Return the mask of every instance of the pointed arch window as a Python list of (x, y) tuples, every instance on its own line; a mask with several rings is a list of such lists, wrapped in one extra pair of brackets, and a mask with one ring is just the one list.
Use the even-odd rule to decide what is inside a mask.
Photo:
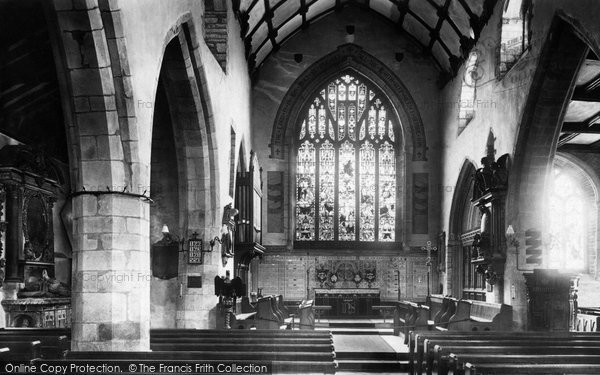
[(396, 242), (396, 211), (397, 189), (396, 160), (398, 153), (398, 138), (394, 131), (399, 128), (399, 122), (389, 101), (375, 86), (354, 72), (346, 72), (322, 86), (304, 112), (297, 138), (295, 232), (295, 243), (320, 242)]
[(595, 199), (591, 184), (587, 183), (587, 192), (585, 183), (588, 178), (574, 168), (568, 169), (568, 164), (559, 160), (554, 165), (548, 200), (548, 233), (546, 246), (548, 254), (547, 264), (549, 268), (572, 270), (585, 270), (587, 266), (587, 249), (594, 247), (590, 240), (596, 222), (595, 213), (590, 207), (595, 207)]

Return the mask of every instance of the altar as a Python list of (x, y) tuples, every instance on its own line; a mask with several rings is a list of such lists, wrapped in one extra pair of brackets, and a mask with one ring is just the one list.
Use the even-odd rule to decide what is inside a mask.
[(356, 288), (345, 288), (335, 289), (315, 288), (315, 304), (318, 306), (331, 306), (331, 310), (323, 311), (322, 317), (370, 317), (379, 312), (372, 310), (372, 306), (380, 305), (380, 292), (378, 289)]

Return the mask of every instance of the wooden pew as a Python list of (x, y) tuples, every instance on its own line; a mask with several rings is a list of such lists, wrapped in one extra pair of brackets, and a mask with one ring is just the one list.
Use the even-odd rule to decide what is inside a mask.
[(285, 325), (287, 330), (288, 329), (294, 329), (295, 319), (295, 315), (289, 312), (285, 305), (283, 297), (283, 295), (280, 295), (275, 297), (276, 302), (276, 306), (282, 316), (282, 320), (283, 324), (281, 325)]
[[(255, 343), (256, 344), (267, 344), (275, 342), (282, 344), (294, 344), (300, 342), (303, 344), (320, 345), (332, 345), (332, 341), (331, 337), (303, 337), (300, 339), (296, 337), (286, 337), (282, 336), (280, 337), (184, 337), (176, 338), (178, 343), (203, 344), (234, 343), (245, 344)], [(151, 345), (165, 343), (172, 343), (175, 338), (171, 337), (151, 337)]]
[(300, 330), (315, 330), (315, 321), (314, 300), (305, 300), (300, 303), (298, 310), (299, 312)]
[[(495, 363), (516, 364), (528, 365), (534, 362), (538, 364), (559, 364), (563, 365), (577, 363), (600, 364), (600, 356), (594, 355), (575, 354), (553, 353), (541, 353), (531, 351), (535, 348), (528, 348), (517, 354), (500, 354), (496, 353), (474, 354), (469, 354), (460, 352), (457, 354), (449, 354), (448, 364), (441, 363), (437, 373), (441, 375), (450, 373), (455, 374), (464, 374), (468, 365), (474, 363), (478, 365)], [(533, 354), (527, 354), (528, 351)]]
[(450, 297), (444, 297), (443, 301), (443, 305), (441, 314), (439, 318), (439, 323), (438, 321), (433, 329), (440, 331), (445, 331), (448, 327), (448, 323), (450, 319), (456, 312), (456, 308), (458, 303), (457, 299)]
[[(412, 305), (409, 304), (408, 301), (398, 301), (395, 303), (394, 320), (394, 330), (393, 335), (399, 336), (401, 332), (404, 332), (409, 320), (412, 313)], [(415, 329), (410, 329), (409, 332), (414, 330)]]
[[(0, 346), (7, 346), (6, 342), (24, 342), (29, 343), (33, 341), (39, 341), (40, 343), (37, 354), (40, 358), (51, 359), (61, 358), (66, 350), (70, 349), (70, 340), (67, 336), (63, 336), (45, 335), (47, 336), (36, 335), (28, 336), (30, 335), (12, 334), (4, 334), (0, 333)], [(9, 348), (12, 349), (11, 353), (14, 353), (14, 348)]]
[(257, 329), (261, 330), (268, 329), (279, 329), (281, 324), (280, 323), (280, 316), (274, 311), (273, 306), (273, 297), (269, 296), (259, 298), (257, 304), (256, 325)]
[[(0, 330), (0, 346), (5, 346), (1, 342), (25, 342), (40, 341), (40, 346), (36, 348), (37, 354), (40, 358), (51, 359), (61, 358), (64, 354), (64, 351), (70, 348), (70, 329), (64, 329), (26, 328), (5, 328)], [(11, 348), (10, 357), (16, 354), (14, 348)]]
[(0, 361), (10, 361), (9, 354), (10, 353), (10, 349), (6, 347), (0, 347)]
[(448, 326), (448, 330), (467, 331), (506, 331), (512, 329), (512, 307), (508, 305), (478, 301), (464, 300), (459, 300), (457, 306), (455, 314), (449, 319)]
[(273, 339), (270, 343), (256, 343), (252, 342), (245, 344), (235, 342), (233, 343), (207, 343), (185, 342), (153, 343), (150, 348), (154, 351), (180, 351), (211, 352), (216, 351), (223, 352), (236, 352), (240, 353), (247, 352), (270, 352), (274, 354), (282, 352), (310, 353), (333, 352), (333, 346), (330, 344), (305, 344), (300, 342), (283, 344)]
[(397, 306), (391, 305), (376, 305), (371, 307), (373, 311), (377, 311), (383, 316), (384, 324), (385, 322), (387, 317), (392, 316), (393, 318), (396, 307)]
[(405, 315), (404, 319), (400, 318), (399, 321), (401, 325), (404, 336), (404, 343), (407, 344), (410, 336), (410, 331), (427, 331), (429, 328), (428, 322), (429, 318), (429, 306), (421, 305), (417, 303), (404, 301), (402, 304), (404, 308), (406, 308), (407, 312)]
[(332, 310), (332, 306), (328, 305), (314, 305), (313, 308), (314, 309), (317, 320), (318, 321), (320, 322), (320, 319), (323, 314), (328, 311)]
[[(337, 366), (336, 360), (322, 360), (298, 361), (276, 360), (244, 360), (238, 359), (227, 362), (223, 360), (205, 359), (198, 356), (202, 354), (193, 352), (176, 354), (173, 352), (71, 352), (67, 359), (69, 363), (74, 363), (84, 365), (92, 361), (108, 360), (112, 364), (121, 364), (121, 368), (125, 368), (133, 361), (138, 364), (156, 365), (156, 361), (169, 361), (170, 366), (179, 364), (184, 365), (188, 364), (192, 361), (201, 361), (201, 364), (212, 365), (215, 369), (219, 365), (226, 363), (235, 363), (239, 365), (246, 363), (250, 363), (256, 366), (269, 365), (273, 374), (335, 374)], [(33, 361), (34, 364), (38, 361)]]
[(575, 325), (574, 330), (580, 332), (595, 332), (600, 331), (600, 315), (587, 314), (581, 313), (577, 313)]
[(596, 315), (600, 315), (600, 307), (580, 307), (582, 306), (578, 307), (578, 312), (580, 312), (584, 314)]
[(430, 317), (428, 322), (430, 326), (434, 326), (438, 324), (444, 312), (444, 295), (431, 295), (427, 296), (426, 303), (429, 307)]
[(332, 336), (329, 331), (271, 330), (197, 330), (189, 329), (183, 330), (167, 329), (151, 330), (151, 346), (152, 352), (104, 352), (100, 353), (80, 352), (69, 352), (66, 358), (76, 360), (98, 360), (107, 359), (121, 361), (131, 360), (138, 361), (165, 360), (192, 360), (210, 363), (236, 362), (265, 363), (273, 363), (273, 369), (275, 373), (334, 373), (336, 366)]
[(555, 374), (559, 375), (570, 374), (600, 374), (600, 364), (589, 364), (585, 363), (569, 364), (540, 364), (500, 363), (476, 365), (468, 363), (465, 369), (465, 375), (496, 374), (516, 375), (543, 374)]
[(600, 342), (596, 342), (584, 344), (578, 344), (567, 341), (569, 340), (554, 343), (549, 346), (547, 341), (539, 340), (530, 341), (525, 338), (511, 342), (490, 340), (474, 342), (473, 345), (458, 346), (454, 344), (438, 344), (434, 346), (433, 354), (426, 353), (426, 369), (427, 374), (431, 374), (435, 372), (439, 374), (447, 374), (449, 370), (453, 373), (462, 370), (464, 363), (473, 355), (483, 355), (495, 360), (497, 362), (506, 362), (505, 356), (514, 355), (519, 355), (524, 356), (521, 362), (526, 363), (525, 357), (529, 356), (529, 362), (532, 363), (536, 361), (538, 356), (546, 355), (549, 363), (552, 355), (567, 355), (578, 356), (584, 359), (588, 356), (592, 356), (597, 357), (600, 353)]
[[(483, 340), (487, 339), (496, 341), (521, 338), (528, 339), (532, 339), (537, 338), (543, 340), (547, 340), (559, 338), (582, 340), (586, 340), (592, 342), (598, 340), (598, 335), (591, 333), (578, 333), (566, 332), (562, 333), (544, 332), (521, 331), (503, 332), (491, 332), (487, 331), (471, 332), (450, 331), (444, 332), (435, 331), (423, 332), (419, 332), (411, 331), (409, 341), (409, 373), (413, 374), (422, 372), (422, 364), (426, 357), (424, 353), (425, 347), (425, 341), (428, 340), (434, 345), (440, 340), (447, 339), (454, 339), (467, 345), (474, 340)], [(430, 349), (434, 346), (429, 345)]]
[(30, 361), (36, 358), (40, 358), (40, 352), (41, 342), (37, 340), (32, 341), (28, 338), (14, 341), (0, 340), (0, 347), (9, 349), (2, 352), (0, 359), (8, 361)]
[(187, 337), (215, 337), (219, 338), (224, 337), (234, 337), (238, 338), (249, 337), (265, 337), (269, 338), (274, 337), (295, 337), (299, 338), (306, 337), (326, 337), (331, 338), (331, 332), (327, 331), (297, 331), (283, 330), (276, 329), (270, 330), (259, 330), (245, 331), (241, 330), (207, 329), (175, 329), (167, 328), (165, 329), (151, 329), (150, 332), (151, 339), (162, 337), (170, 337), (174, 338)]

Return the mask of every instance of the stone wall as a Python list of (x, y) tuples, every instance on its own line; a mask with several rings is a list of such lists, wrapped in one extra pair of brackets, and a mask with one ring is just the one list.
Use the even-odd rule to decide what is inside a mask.
[[(535, 2), (533, 7), (532, 46), (504, 77), (496, 77), (496, 49), (499, 41), (502, 10), (499, 2), (475, 49), (480, 54), (480, 75), (476, 89), (475, 116), (462, 133), (458, 134), (458, 122), (459, 98), (464, 66), (457, 77), (446, 85), (441, 94), (443, 105), (440, 125), (443, 130), (442, 186), (446, 187), (441, 198), (441, 212), (442, 228), (448, 230), (452, 200), (461, 167), (465, 160), (471, 160), (478, 168), (480, 158), (485, 155), (488, 133), (492, 132), (495, 139), (495, 156), (507, 153), (513, 158), (514, 165), (523, 164), (522, 155), (535, 155), (531, 165), (518, 176), (512, 175), (511, 180), (513, 184), (520, 182), (525, 184), (520, 188), (510, 187), (507, 202), (506, 225), (513, 225), (520, 244), (524, 245), (525, 214), (530, 211), (534, 217), (542, 217), (540, 211), (530, 210), (543, 186), (536, 183), (539, 176), (543, 176), (549, 164), (555, 145), (551, 140), (559, 124), (557, 118), (549, 117), (539, 120), (539, 135), (532, 136), (531, 143), (517, 145), (518, 132), (527, 126), (525, 108), (530, 95), (540, 95), (540, 91), (531, 93), (532, 84), (549, 31), (557, 15), (578, 29), (577, 33), (597, 52), (600, 44), (599, 27), (593, 15), (600, 11), (600, 4), (592, 1), (573, 2), (559, 0), (550, 2)], [(517, 260), (517, 250), (512, 246), (508, 251), (506, 267), (504, 302), (513, 305), (517, 327), (525, 327), (527, 318), (526, 295), (522, 266)], [(554, 111), (558, 112), (567, 90), (559, 86), (545, 88), (542, 106), (535, 110), (541, 116)], [(562, 53), (566, 54), (558, 65), (562, 67), (573, 54), (565, 49)], [(561, 74), (568, 80), (567, 73), (561, 69)], [(521, 245), (520, 252), (525, 250)]]
[[(389, 68), (404, 86), (416, 104), (416, 111), (422, 120), (427, 145), (426, 160), (414, 161), (412, 152), (414, 145), (407, 141), (405, 152), (406, 167), (398, 166), (399, 175), (403, 185), (399, 187), (405, 200), (399, 199), (404, 215), (401, 223), (403, 236), (400, 240), (409, 246), (422, 246), (437, 235), (438, 228), (437, 224), (439, 191), (439, 172), (436, 168), (440, 149), (437, 137), (438, 113), (434, 110), (438, 102), (438, 91), (436, 84), (439, 72), (431, 59), (421, 55), (419, 47), (397, 33), (393, 26), (374, 13), (349, 6), (325, 16), (291, 38), (277, 51), (267, 58), (258, 71), (252, 93), (253, 143), (258, 150), (268, 149), (277, 112), (284, 97), (296, 79), (323, 57), (334, 52), (339, 46), (350, 42), (355, 44)], [(275, 172), (283, 172), (283, 222), (280, 213), (265, 217), (267, 231), (263, 235), (264, 244), (292, 248), (293, 234), (293, 199), (294, 178), (290, 171), (295, 170), (292, 158), (294, 151), (287, 149), (284, 159), (279, 159), (262, 152), (257, 153), (266, 176), (276, 177)], [(421, 222), (418, 229), (413, 228), (413, 177), (421, 172), (428, 180), (428, 203), (425, 207), (425, 222)], [(270, 201), (267, 194), (263, 203), (263, 213), (274, 212), (274, 206), (282, 205), (280, 201)], [(409, 138), (410, 124), (402, 124), (405, 140)], [(346, 25), (354, 25), (354, 35), (347, 35)], [(295, 54), (302, 54), (301, 62), (295, 62)], [(396, 59), (396, 53), (403, 54), (403, 59)], [(287, 134), (287, 142), (296, 135)], [(268, 221), (277, 219), (276, 225)], [(279, 195), (279, 191), (271, 193)]]
[[(285, 301), (300, 301), (304, 299), (314, 299), (314, 288), (355, 288), (379, 290), (382, 301), (392, 301), (403, 300), (424, 301), (427, 294), (427, 268), (423, 254), (406, 254), (402, 255), (390, 254), (355, 255), (345, 251), (340, 254), (324, 251), (315, 251), (302, 254), (288, 254), (270, 250), (269, 255), (265, 255), (258, 267), (258, 288), (262, 289), (262, 295), (283, 295)], [(439, 292), (436, 270), (438, 266), (434, 262), (430, 276), (430, 288), (432, 293)], [(322, 282), (317, 279), (317, 272), (322, 269), (327, 269), (327, 278)], [(367, 272), (374, 272), (376, 276), (374, 282), (369, 282), (365, 276)], [(337, 275), (336, 282), (332, 282), (329, 276), (334, 273)], [(360, 275), (360, 281), (355, 280), (356, 275)]]

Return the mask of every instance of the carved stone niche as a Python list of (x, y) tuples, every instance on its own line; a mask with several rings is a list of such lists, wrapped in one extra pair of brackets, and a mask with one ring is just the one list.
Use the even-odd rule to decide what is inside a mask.
[(46, 274), (46, 279), (54, 278), (54, 259), (53, 206), (56, 201), (59, 175), (52, 172), (57, 170), (43, 155), (25, 146), (12, 146), (6, 146), (0, 150), (0, 183), (5, 189), (5, 221), (6, 273), (5, 282), (24, 283), (26, 289), (32, 290), (43, 282), (36, 275)]
[(482, 167), (475, 172), (474, 178), (475, 182), (472, 203), (479, 208), (482, 216), (480, 232), (473, 241), (472, 263), (477, 265), (477, 272), (484, 274), (488, 284), (493, 287), (503, 277), (506, 256), (505, 251), (505, 204), (508, 176), (508, 155), (504, 154), (496, 162), (491, 154), (482, 159)]

